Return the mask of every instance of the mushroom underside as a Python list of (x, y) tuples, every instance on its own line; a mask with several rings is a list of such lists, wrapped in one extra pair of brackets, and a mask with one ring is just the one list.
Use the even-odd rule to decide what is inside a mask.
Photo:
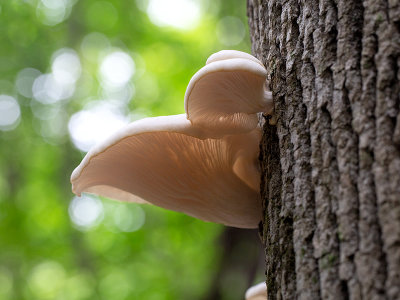
[(89, 192), (123, 201), (146, 202), (168, 209), (181, 212), (204, 220), (242, 228), (255, 228), (260, 220), (261, 202), (257, 191), (253, 190), (234, 173), (233, 166), (237, 157), (233, 145), (238, 142), (230, 139), (207, 139), (203, 140), (176, 132), (154, 132), (125, 137), (116, 143), (86, 160), (86, 164), (72, 181), (74, 191), (79, 194), (83, 192)]

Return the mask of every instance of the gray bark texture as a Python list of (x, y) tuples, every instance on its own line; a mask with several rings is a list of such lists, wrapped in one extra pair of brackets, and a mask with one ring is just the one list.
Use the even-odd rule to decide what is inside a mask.
[(253, 54), (263, 62), (267, 69), (274, 98), (277, 126), (272, 126), (265, 122), (260, 152), (262, 175), (261, 189), (265, 212), (262, 234), (266, 258), (266, 278), (269, 299), (400, 299), (400, 55), (400, 0), (248, 0), (248, 12)]

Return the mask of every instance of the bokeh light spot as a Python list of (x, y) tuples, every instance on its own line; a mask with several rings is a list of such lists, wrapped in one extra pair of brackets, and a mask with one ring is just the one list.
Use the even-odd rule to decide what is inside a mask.
[(114, 223), (118, 229), (124, 232), (133, 232), (138, 230), (144, 225), (145, 221), (145, 213), (143, 209), (139, 205), (135, 204), (131, 204), (127, 205), (120, 204), (115, 207), (113, 214)]
[(38, 2), (36, 12), (37, 16), (40, 21), (44, 24), (49, 26), (53, 26), (58, 24), (65, 20), (69, 15), (71, 11), (71, 7), (73, 4), (73, 2), (69, 0), (56, 0), (58, 1), (50, 0), (42, 0)]
[(70, 98), (73, 94), (75, 90), (75, 85), (63, 85), (62, 82), (58, 82), (53, 74), (43, 74), (36, 78), (33, 84), (32, 88), (32, 92), (35, 99), (40, 102), (44, 104), (52, 104), (62, 100)]
[(100, 74), (102, 82), (105, 87), (120, 87), (126, 84), (130, 80), (133, 75), (135, 71), (135, 64), (133, 60), (127, 53), (120, 51), (116, 51), (109, 54), (105, 57), (101, 63), (100, 70)]
[(84, 273), (80, 273), (76, 275), (71, 277), (67, 281), (65, 285), (64, 295), (64, 299), (72, 300), (93, 299), (93, 295), (95, 291), (95, 286), (94, 288), (95, 283), (92, 277)]
[(97, 143), (105, 139), (113, 133), (127, 124), (129, 120), (121, 111), (118, 105), (111, 102), (99, 101), (90, 104), (88, 108), (74, 114), (70, 119), (68, 125), (68, 129), (74, 145), (79, 149), (83, 151), (89, 151), (89, 149)]
[(240, 43), (244, 39), (246, 30), (244, 24), (239, 18), (231, 16), (227, 16), (218, 21), (216, 32), (218, 40), (223, 44), (227, 46), (234, 46)]
[(201, 17), (201, 9), (199, 1), (189, 0), (171, 0), (167, 1), (163, 0), (150, 0), (148, 4), (147, 11), (148, 15), (150, 19), (155, 25), (160, 26), (169, 26), (174, 27), (178, 29), (185, 30), (189, 30), (195, 28), (198, 24)]
[(133, 288), (135, 283), (133, 278), (128, 278), (127, 274), (120, 270), (114, 269), (114, 270), (102, 278), (99, 284), (99, 288), (102, 295), (105, 295), (105, 299), (109, 299), (118, 300), (126, 299), (130, 292)]
[(74, 224), (78, 226), (78, 228), (85, 230), (89, 229), (99, 224), (102, 219), (103, 215), (103, 206), (101, 202), (97, 197), (90, 195), (85, 194), (81, 197), (74, 197), (70, 203), (69, 208), (69, 214), (71, 219)]
[(62, 49), (53, 54), (52, 72), (56, 81), (63, 85), (72, 85), (77, 81), (80, 76), (81, 72), (81, 64), (78, 56), (74, 50), (70, 49)]
[(92, 33), (87, 34), (83, 39), (81, 43), (81, 49), (82, 53), (85, 58), (86, 59), (93, 62), (97, 62), (98, 58), (100, 52), (105, 50), (110, 47), (110, 43), (106, 36), (100, 33), (96, 32), (92, 32)]
[(31, 109), (35, 117), (41, 120), (48, 120), (52, 118), (56, 115), (58, 114), (61, 109), (61, 106), (57, 104), (46, 105), (40, 102), (34, 100), (30, 102)]
[(135, 86), (132, 84), (127, 84), (119, 88), (108, 88), (104, 89), (102, 94), (105, 99), (108, 99), (117, 101), (121, 103), (126, 104), (130, 102), (135, 93)]
[(54, 261), (46, 261), (36, 266), (32, 271), (28, 279), (28, 283), (30, 288), (35, 296), (39, 299), (55, 299), (56, 297), (61, 291), (65, 282), (66, 273), (63, 267), (58, 263)]
[(57, 51), (53, 54), (52, 73), (44, 74), (37, 77), (34, 81), (32, 87), (32, 93), (34, 98), (38, 101), (44, 104), (53, 104), (61, 100), (69, 99), (75, 93), (75, 82), (79, 79), (81, 72), (81, 64), (78, 56), (74, 50), (65, 48)]
[(21, 113), (19, 104), (15, 98), (7, 95), (0, 95), (0, 130), (5, 131), (11, 130), (13, 129), (18, 125), (20, 118)]
[(43, 138), (48, 142), (52, 144), (58, 144), (64, 142), (67, 131), (67, 122), (68, 118), (66, 112), (62, 110), (59, 110), (48, 119), (40, 123), (40, 133)]
[(35, 69), (31, 68), (25, 68), (18, 73), (15, 84), (17, 89), (20, 94), (28, 98), (32, 97), (32, 88), (34, 81), (37, 77), (41, 75), (41, 72)]

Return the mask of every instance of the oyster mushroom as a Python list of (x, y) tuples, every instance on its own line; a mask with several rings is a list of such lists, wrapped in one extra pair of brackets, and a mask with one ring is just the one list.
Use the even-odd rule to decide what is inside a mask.
[(209, 58), (206, 65), (195, 74), (189, 83), (185, 97), (186, 115), (178, 115), (143, 119), (132, 123), (89, 151), (81, 163), (73, 172), (71, 178), (73, 192), (79, 195), (83, 192), (93, 193), (119, 200), (152, 204), (168, 209), (181, 212), (203, 220), (243, 228), (256, 228), (261, 218), (261, 201), (259, 193), (260, 176), (257, 163), (259, 148), (260, 133), (256, 112), (272, 112), (272, 94), (266, 90), (266, 70), (257, 59), (246, 53), (230, 50), (216, 53)]

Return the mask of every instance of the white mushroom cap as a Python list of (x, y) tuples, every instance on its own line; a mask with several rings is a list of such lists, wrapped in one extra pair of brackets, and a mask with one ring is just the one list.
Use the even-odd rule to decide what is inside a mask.
[(71, 179), (74, 193), (79, 195), (83, 192), (93, 193), (124, 201), (147, 202), (165, 208), (185, 213), (204, 220), (242, 228), (255, 228), (261, 218), (261, 202), (259, 194), (259, 174), (257, 167), (258, 146), (260, 137), (259, 128), (245, 134), (230, 135), (219, 139), (204, 138), (208, 133), (196, 128), (182, 115), (149, 118), (134, 122), (90, 151), (72, 174)]
[(239, 58), (248, 59), (255, 62), (259, 64), (263, 67), (263, 64), (255, 57), (245, 52), (234, 50), (222, 50), (213, 54), (207, 59), (206, 64), (209, 64), (213, 62), (218, 61), (236, 58)]
[(245, 300), (266, 300), (268, 295), (267, 293), (267, 289), (266, 284), (267, 283), (263, 282), (249, 288), (246, 292), (245, 296)]
[(216, 53), (214, 59), (211, 55), (211, 62), (197, 72), (190, 81), (185, 94), (185, 108), (188, 118), (194, 126), (204, 129), (207, 129), (214, 134), (214, 137), (248, 131), (254, 129), (258, 123), (258, 119), (256, 113), (261, 112), (271, 113), (273, 109), (272, 94), (266, 90), (266, 84), (267, 73), (265, 69), (259, 61), (255, 59), (241, 58), (231, 58), (223, 53), (220, 54)]

